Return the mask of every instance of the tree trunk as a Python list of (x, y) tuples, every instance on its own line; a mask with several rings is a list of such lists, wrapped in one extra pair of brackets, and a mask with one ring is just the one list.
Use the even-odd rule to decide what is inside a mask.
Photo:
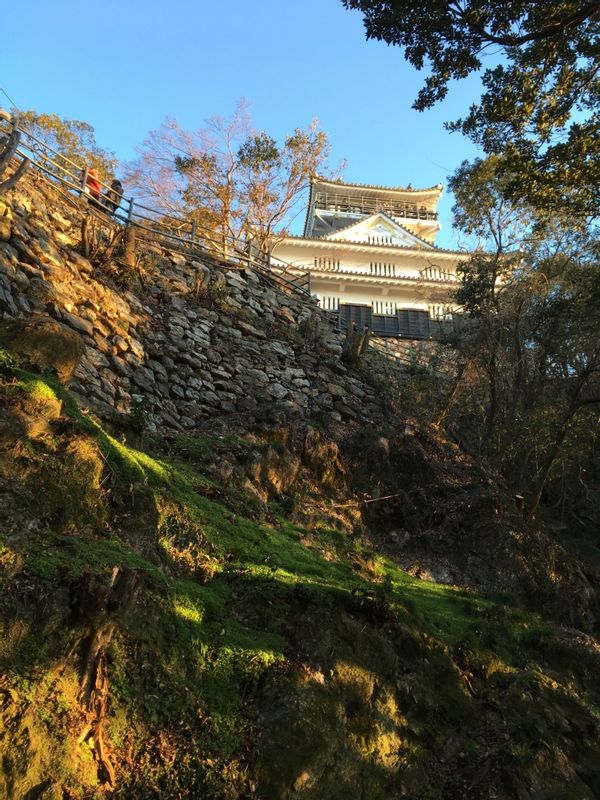
[(555, 435), (554, 440), (549, 448), (533, 483), (533, 488), (528, 492), (524, 506), (524, 516), (527, 521), (532, 519), (539, 505), (545, 484), (550, 471), (560, 451), (568, 430), (571, 421), (582, 405), (578, 390), (572, 398), (562, 422)]
[(366, 348), (370, 337), (370, 332), (367, 327), (362, 333), (350, 326), (347, 330), (342, 352), (341, 356), (341, 360), (348, 364), (353, 364), (357, 362), (360, 356)]
[(29, 158), (23, 158), (15, 172), (7, 179), (0, 184), (0, 197), (4, 194), (17, 183), (28, 168), (30, 163)]
[(92, 217), (90, 213), (87, 213), (82, 220), (81, 227), (81, 234), (83, 254), (87, 259), (91, 259), (93, 248), (94, 229)]
[(433, 424), (436, 427), (440, 427), (450, 410), (458, 393), (460, 386), (466, 367), (466, 362), (462, 362), (459, 367), (451, 389), (442, 408), (438, 414)]
[(79, 701), (86, 715), (86, 722), (79, 738), (81, 742), (90, 739), (98, 765), (98, 777), (104, 783), (112, 787), (115, 783), (115, 771), (104, 743), (104, 729), (108, 699), (107, 653), (119, 618), (128, 610), (134, 600), (140, 584), (140, 573), (126, 567), (114, 569), (110, 586), (103, 584), (95, 574), (85, 573), (77, 588), (74, 599), (74, 611), (79, 621), (87, 623), (89, 632), (85, 642), (81, 672)]
[(487, 368), (489, 383), (489, 404), (486, 413), (486, 418), (484, 436), (482, 444), (482, 449), (485, 454), (489, 454), (495, 424), (498, 405), (497, 376), (497, 369), (496, 352), (491, 355)]

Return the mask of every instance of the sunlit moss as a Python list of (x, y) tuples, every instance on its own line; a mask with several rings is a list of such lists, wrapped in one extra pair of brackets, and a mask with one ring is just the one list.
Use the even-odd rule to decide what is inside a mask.
[(57, 395), (54, 389), (50, 386), (48, 382), (34, 377), (22, 381), (18, 384), (25, 392), (35, 399), (46, 400), (57, 400)]
[(204, 609), (193, 603), (188, 597), (183, 596), (179, 596), (175, 598), (173, 605), (176, 614), (177, 614), (184, 619), (196, 623), (201, 623), (204, 616)]

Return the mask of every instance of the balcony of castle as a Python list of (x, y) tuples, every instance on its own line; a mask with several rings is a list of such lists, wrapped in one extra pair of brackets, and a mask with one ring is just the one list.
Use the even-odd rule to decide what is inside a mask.
[(384, 212), (390, 216), (398, 219), (427, 220), (438, 221), (438, 214), (430, 208), (426, 204), (392, 199), (383, 199), (370, 196), (327, 192), (317, 192), (314, 204), (315, 210), (319, 210), (351, 215), (368, 216), (378, 212)]

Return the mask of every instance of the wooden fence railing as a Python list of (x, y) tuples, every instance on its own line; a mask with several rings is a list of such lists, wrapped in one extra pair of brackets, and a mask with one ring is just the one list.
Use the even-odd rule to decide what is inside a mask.
[[(286, 291), (298, 294), (307, 300), (310, 296), (310, 275), (287, 274), (287, 265), (272, 267), (266, 254), (231, 236), (219, 236), (215, 231), (200, 227), (193, 219), (166, 213), (162, 210), (148, 206), (133, 197), (115, 197), (113, 187), (94, 175), (94, 179), (98, 186), (96, 198), (90, 194), (90, 170), (88, 166), (76, 163), (19, 125), (18, 117), (9, 119), (3, 117), (0, 121), (0, 135), (10, 143), (10, 152), (6, 160), (19, 155), (25, 165), (30, 164), (52, 181), (61, 185), (63, 189), (80, 196), (87, 196), (90, 207), (115, 223), (145, 230), (145, 237), (181, 250), (193, 257), (206, 258), (225, 267), (242, 269), (250, 268)], [(14, 173), (9, 180), (16, 182)]]

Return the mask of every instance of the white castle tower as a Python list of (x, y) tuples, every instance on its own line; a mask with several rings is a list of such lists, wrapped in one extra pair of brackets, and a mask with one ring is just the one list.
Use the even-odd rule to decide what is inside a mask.
[(434, 241), (440, 226), (436, 209), (443, 189), (440, 184), (424, 190), (409, 187), (383, 187), (314, 178), (311, 183), (303, 236), (287, 236), (273, 243), (271, 251), (273, 266), (279, 264), (293, 274), (309, 273), (311, 290), (324, 309), (338, 312), (344, 320), (371, 327), (374, 333), (420, 337), (429, 335), (429, 321), (447, 316), (452, 309), (451, 291), (456, 285), (456, 265), (465, 254), (436, 248)]

